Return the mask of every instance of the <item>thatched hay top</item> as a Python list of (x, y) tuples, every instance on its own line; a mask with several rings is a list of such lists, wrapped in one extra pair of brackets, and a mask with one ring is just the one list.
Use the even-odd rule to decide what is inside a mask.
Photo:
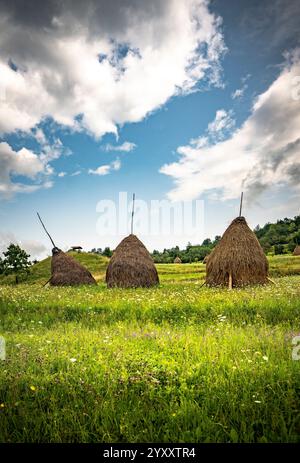
[(297, 245), (294, 250), (293, 255), (296, 256), (300, 256), (300, 245)]
[(51, 270), (52, 276), (50, 280), (50, 284), (54, 286), (70, 286), (92, 284), (96, 284), (95, 280), (89, 271), (72, 257), (59, 249), (56, 246), (52, 251)]
[(182, 262), (181, 258), (178, 256), (176, 256), (174, 260), (174, 263), (177, 264), (181, 264)]
[(235, 287), (253, 284), (263, 284), (267, 283), (268, 275), (268, 261), (260, 244), (255, 234), (249, 227), (244, 217), (239, 217), (234, 219), (213, 251), (207, 260), (206, 269), (207, 274), (206, 279), (206, 283), (211, 286), (223, 285), (228, 287), (230, 274), (232, 278), (232, 286)]
[(158, 274), (152, 258), (143, 243), (134, 235), (130, 234), (129, 236), (122, 240), (115, 250), (108, 266), (106, 273), (106, 282), (108, 287), (119, 287), (123, 288), (136, 287), (148, 287), (153, 286), (159, 283)]

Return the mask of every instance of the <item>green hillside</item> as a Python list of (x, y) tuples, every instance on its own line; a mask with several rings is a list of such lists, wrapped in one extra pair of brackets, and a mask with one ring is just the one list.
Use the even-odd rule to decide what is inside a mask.
[[(87, 268), (93, 275), (97, 281), (101, 280), (104, 276), (108, 262), (108, 258), (92, 253), (86, 253), (68, 252), (68, 255), (72, 256), (79, 262)], [(30, 274), (26, 279), (26, 283), (46, 283), (49, 279), (51, 275), (51, 257), (49, 257), (35, 264), (30, 267)], [(8, 276), (1, 276), (0, 279), (1, 283), (7, 283), (14, 282), (14, 275), (10, 275)]]

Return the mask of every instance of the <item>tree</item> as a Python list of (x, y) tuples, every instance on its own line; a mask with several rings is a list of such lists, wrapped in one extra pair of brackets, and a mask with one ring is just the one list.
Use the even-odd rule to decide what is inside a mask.
[(284, 253), (284, 245), (280, 244), (276, 244), (275, 246), (274, 244), (274, 249), (275, 255), (279, 255)]
[(0, 257), (0, 275), (4, 273), (5, 271), (5, 264), (4, 260)]
[(3, 253), (5, 257), (4, 262), (3, 260), (4, 266), (4, 274), (15, 274), (16, 285), (19, 281), (19, 276), (22, 274), (28, 274), (31, 263), (28, 259), (29, 259), (30, 255), (29, 255), (22, 249), (18, 246), (20, 245), (10, 244), (6, 252)]
[(213, 245), (214, 244), (215, 245), (221, 240), (221, 236), (220, 235), (216, 235), (214, 239)]
[(112, 252), (110, 248), (109, 247), (105, 247), (105, 248), (102, 254), (103, 256), (110, 257), (112, 256)]

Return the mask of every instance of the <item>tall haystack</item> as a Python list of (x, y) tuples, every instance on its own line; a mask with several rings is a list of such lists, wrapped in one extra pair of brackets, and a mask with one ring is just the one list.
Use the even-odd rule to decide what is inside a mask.
[(159, 279), (157, 271), (152, 258), (148, 251), (141, 241), (135, 236), (135, 235), (130, 234), (117, 246), (109, 263), (106, 273), (106, 283), (109, 288), (114, 287), (128, 288), (133, 287), (150, 287), (159, 284)]
[(51, 267), (51, 277), (48, 282), (53, 286), (70, 286), (92, 284), (97, 284), (96, 281), (88, 270), (71, 256), (65, 253), (58, 248), (55, 244), (52, 238), (48, 232), (39, 214), (37, 213), (39, 219), (53, 246), (52, 252)]
[(181, 264), (182, 262), (182, 261), (179, 256), (176, 256), (174, 260), (174, 263), (177, 264)]
[(254, 284), (265, 284), (268, 280), (268, 261), (260, 244), (255, 234), (249, 227), (244, 217), (241, 216), (234, 219), (215, 248), (207, 260), (206, 267), (206, 284), (210, 286), (226, 286), (230, 288)]
[(65, 253), (56, 247), (52, 249), (51, 272), (52, 276), (49, 282), (52, 286), (68, 286), (85, 285), (89, 285), (96, 284), (96, 281), (88, 270), (71, 256)]
[(294, 250), (293, 255), (296, 256), (300, 256), (300, 245), (297, 245)]

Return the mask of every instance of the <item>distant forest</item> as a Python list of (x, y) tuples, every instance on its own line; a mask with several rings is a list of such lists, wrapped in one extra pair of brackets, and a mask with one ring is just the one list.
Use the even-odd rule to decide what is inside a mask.
[[(300, 214), (292, 219), (286, 218), (275, 223), (268, 223), (261, 227), (257, 225), (254, 230), (257, 237), (266, 254), (274, 255), (279, 254), (287, 254), (292, 252), (297, 244), (300, 243)], [(208, 253), (209, 254), (221, 238), (220, 236), (217, 236), (212, 240), (208, 238), (198, 245), (191, 245), (190, 242), (184, 250), (180, 250), (178, 246), (170, 249), (165, 249), (161, 252), (155, 250), (152, 255), (156, 263), (172, 263), (176, 257), (179, 257), (183, 263), (202, 261)]]
[[(268, 223), (261, 227), (258, 225), (255, 227), (254, 232), (259, 240), (266, 254), (270, 255), (287, 254), (291, 253), (300, 241), (300, 214), (292, 219), (288, 218), (279, 220), (275, 223)], [(217, 235), (213, 240), (206, 238), (201, 244), (195, 245), (188, 243), (185, 249), (181, 249), (177, 246), (170, 249), (165, 249), (161, 252), (156, 250), (153, 251), (152, 256), (156, 263), (172, 263), (176, 257), (179, 257), (183, 263), (188, 263), (202, 261), (212, 250), (222, 237)], [(96, 253), (109, 257), (112, 255), (112, 250), (107, 246), (104, 250), (95, 248), (90, 251)]]

